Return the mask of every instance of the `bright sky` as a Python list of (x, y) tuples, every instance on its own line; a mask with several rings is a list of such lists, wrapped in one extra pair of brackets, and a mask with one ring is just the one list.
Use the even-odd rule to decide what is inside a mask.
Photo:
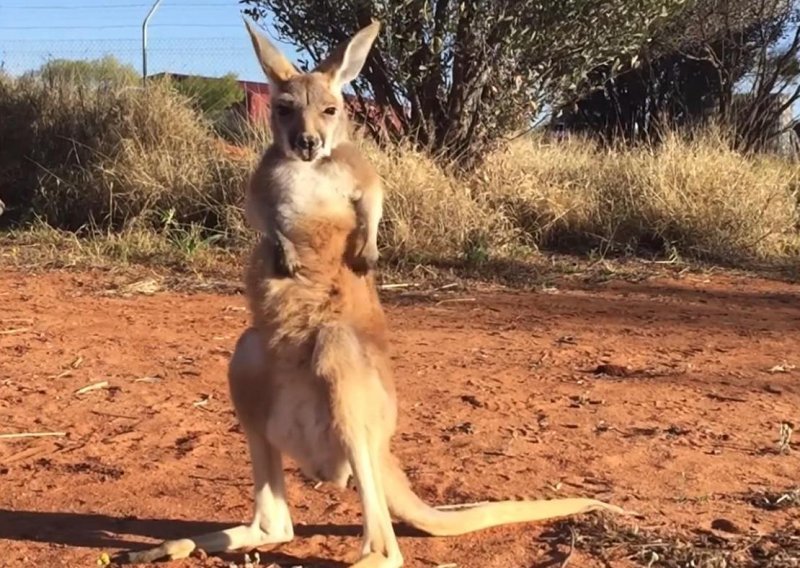
[[(141, 26), (154, 0), (0, 0), (0, 62), (8, 72), (15, 74), (37, 67), (50, 58), (97, 58), (110, 53), (141, 71)], [(148, 36), (148, 74), (166, 71), (216, 76), (232, 71), (245, 80), (264, 80), (241, 18), (241, 7), (236, 0), (162, 0), (160, 7), (150, 21)], [(294, 48), (284, 45), (284, 52), (293, 59), (297, 59)]]
[[(142, 64), (141, 31), (142, 21), (155, 0), (0, 0), (0, 66), (14, 75), (38, 67), (49, 58), (90, 59), (112, 54), (122, 61), (131, 64), (140, 72)], [(240, 79), (262, 81), (264, 77), (257, 63), (241, 18), (241, 7), (236, 0), (163, 0), (149, 25), (148, 74), (166, 71), (212, 76), (235, 72)], [(298, 55), (292, 46), (281, 44), (285, 54), (296, 61)]]

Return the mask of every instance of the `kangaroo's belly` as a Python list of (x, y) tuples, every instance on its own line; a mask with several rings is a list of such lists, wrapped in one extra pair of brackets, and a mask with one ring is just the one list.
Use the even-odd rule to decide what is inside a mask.
[(292, 372), (285, 372), (274, 376), (269, 394), (271, 411), (266, 424), (266, 437), (272, 444), (294, 460), (306, 476), (316, 480), (344, 485), (351, 472), (344, 448), (334, 429), (328, 393), (308, 369), (299, 368)]

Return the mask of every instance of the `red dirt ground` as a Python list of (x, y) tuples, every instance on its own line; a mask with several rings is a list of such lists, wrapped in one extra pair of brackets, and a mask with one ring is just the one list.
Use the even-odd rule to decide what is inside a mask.
[[(503, 291), (461, 292), (442, 299), (386, 294), (385, 303), (394, 332), (394, 360), (402, 408), (395, 448), (421, 496), (437, 504), (516, 497), (594, 496), (643, 513), (640, 526), (684, 533), (709, 529), (718, 518), (733, 522), (728, 532), (748, 534), (798, 527), (797, 510), (767, 511), (753, 506), (742, 494), (763, 490), (789, 490), (798, 482), (800, 447), (784, 455), (777, 451), (781, 422), (798, 422), (800, 358), (800, 287), (766, 280), (698, 275), (637, 283), (614, 282), (588, 287), (566, 284), (551, 293)], [(0, 441), (0, 566), (93, 567), (99, 554), (239, 523), (250, 516), (249, 458), (228, 401), (225, 379), (227, 359), (248, 318), (238, 295), (161, 293), (126, 297), (107, 289), (102, 275), (86, 272), (30, 274), (6, 270), (0, 277), (0, 433), (62, 431), (67, 436)], [(358, 556), (360, 512), (354, 492), (314, 487), (288, 463), (289, 494), (298, 536), (293, 543), (262, 552), (262, 562), (291, 566), (340, 566)], [(547, 525), (517, 525), (449, 539), (402, 535), (400, 542), (408, 567), (502, 567), (561, 566), (569, 540), (547, 541)], [(599, 566), (599, 560), (576, 550), (569, 566)], [(217, 559), (191, 559), (172, 566), (228, 565)], [(79, 388), (104, 380), (109, 387), (75, 395)], [(591, 372), (606, 362), (613, 377)]]

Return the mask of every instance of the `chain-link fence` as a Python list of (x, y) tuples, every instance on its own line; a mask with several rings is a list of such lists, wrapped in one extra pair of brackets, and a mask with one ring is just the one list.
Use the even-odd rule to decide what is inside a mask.
[[(262, 76), (251, 47), (240, 38), (224, 37), (156, 38), (148, 40), (147, 57), (147, 75), (170, 73), (211, 77), (220, 77), (231, 72), (241, 79), (262, 81)], [(142, 44), (140, 39), (99, 40), (57, 39), (47, 41), (41, 40), (0, 39), (0, 66), (6, 73), (16, 76), (39, 69), (48, 62), (54, 60), (73, 60), (86, 61), (102, 59), (111, 56), (140, 76), (142, 72)], [(246, 39), (245, 32), (242, 26), (242, 37)]]

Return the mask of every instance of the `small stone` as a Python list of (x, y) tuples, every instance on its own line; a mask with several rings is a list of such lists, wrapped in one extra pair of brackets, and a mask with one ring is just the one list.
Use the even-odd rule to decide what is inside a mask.
[(592, 372), (596, 375), (604, 375), (614, 377), (626, 377), (630, 375), (631, 371), (628, 367), (620, 365), (610, 364), (599, 364)]
[(738, 534), (743, 533), (739, 526), (732, 521), (724, 518), (718, 518), (713, 520), (711, 524), (712, 529), (720, 531), (734, 534)]
[(470, 405), (475, 408), (480, 408), (486, 406), (482, 402), (477, 399), (474, 395), (461, 395), (460, 399), (464, 402)]

